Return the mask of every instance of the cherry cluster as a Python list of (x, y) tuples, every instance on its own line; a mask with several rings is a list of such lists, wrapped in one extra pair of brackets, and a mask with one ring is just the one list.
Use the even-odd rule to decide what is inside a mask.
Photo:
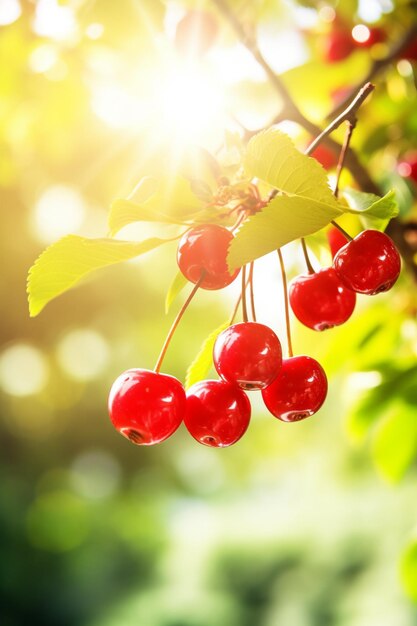
[[(113, 384), (109, 399), (110, 418), (116, 429), (135, 444), (152, 445), (167, 439), (183, 421), (190, 434), (200, 443), (214, 447), (224, 447), (234, 444), (243, 436), (249, 424), (252, 407), (245, 392), (260, 390), (267, 409), (277, 418), (286, 422), (295, 422), (315, 414), (325, 401), (328, 386), (325, 372), (317, 360), (305, 355), (293, 356), (288, 325), (288, 358), (283, 358), (280, 340), (270, 327), (248, 319), (244, 309), (244, 322), (232, 324), (217, 336), (213, 351), (213, 362), (220, 379), (197, 382), (186, 392), (181, 382), (172, 376), (160, 373), (161, 355), (154, 371), (143, 369), (130, 369), (119, 376)], [(342, 324), (350, 317), (355, 307), (356, 293), (373, 295), (391, 288), (399, 276), (401, 263), (396, 247), (387, 235), (375, 230), (366, 230), (350, 241), (339, 229), (331, 228), (328, 233), (330, 247), (334, 258), (332, 266), (315, 272), (308, 262), (309, 273), (295, 278), (290, 285), (289, 302), (296, 317), (309, 328), (319, 331)], [(229, 246), (234, 236), (230, 230), (214, 223), (191, 228), (183, 234), (178, 247), (177, 260), (180, 270), (194, 286), (191, 297), (199, 288), (214, 290), (225, 287), (235, 280), (241, 270), (229, 271), (226, 260)], [(284, 291), (286, 295), (285, 271), (283, 272)]]

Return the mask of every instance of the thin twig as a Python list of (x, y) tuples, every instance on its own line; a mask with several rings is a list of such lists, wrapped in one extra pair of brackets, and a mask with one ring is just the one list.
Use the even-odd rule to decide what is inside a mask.
[(282, 282), (284, 298), (285, 317), (286, 323), (287, 342), (288, 352), (289, 358), (293, 357), (293, 351), (291, 335), (290, 317), (288, 295), (288, 290), (285, 266), (282, 254), (281, 249), (278, 249), (277, 252), (279, 259), (281, 271)]
[[(305, 151), (307, 155), (311, 154), (315, 149), (323, 140), (325, 138), (336, 130), (343, 122), (348, 121), (354, 127), (356, 124), (356, 118), (357, 112), (367, 97), (375, 88), (374, 84), (368, 83), (358, 91), (356, 96), (348, 106), (318, 135)], [(345, 162), (347, 154), (347, 149), (343, 157)]]

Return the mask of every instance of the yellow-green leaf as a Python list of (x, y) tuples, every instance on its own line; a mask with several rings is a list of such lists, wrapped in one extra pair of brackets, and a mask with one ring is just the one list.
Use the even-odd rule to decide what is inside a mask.
[[(108, 222), (111, 235), (114, 235), (127, 225), (139, 221), (152, 221), (175, 224), (181, 224), (188, 220), (205, 205), (193, 192), (191, 182), (180, 176), (173, 178), (164, 178), (157, 181), (157, 188), (145, 201), (141, 202), (140, 187), (131, 199), (118, 199), (112, 204)], [(156, 179), (151, 179), (154, 185)]]
[(408, 596), (415, 602), (417, 602), (417, 539), (413, 539), (403, 552), (400, 565), (400, 573), (403, 586)]
[(383, 231), (386, 227), (391, 219), (399, 214), (399, 209), (395, 197), (395, 191), (391, 190), (382, 197), (372, 194), (362, 192), (352, 188), (345, 188), (343, 194), (349, 205), (346, 211), (359, 216), (365, 228), (371, 228)]
[(398, 401), (393, 405), (392, 409), (388, 414), (378, 425), (375, 432), (373, 441), (372, 452), (373, 458), (376, 465), (383, 477), (392, 482), (395, 482), (402, 478), (406, 471), (417, 456), (417, 420), (415, 408)]
[(46, 249), (38, 258), (29, 271), (27, 288), (29, 300), (29, 312), (32, 317), (38, 315), (48, 302), (75, 286), (82, 279), (95, 270), (130, 259), (153, 249), (174, 239), (166, 239), (152, 238), (138, 243), (108, 239), (88, 239), (74, 235), (68, 235)]
[(230, 246), (228, 257), (228, 265), (231, 270), (241, 266), (277, 249), (294, 240), (312, 234), (324, 227), (340, 213), (336, 210), (317, 201), (295, 197), (277, 196), (260, 212), (254, 215), (241, 226)]
[(306, 156), (296, 148), (292, 141), (287, 135), (276, 128), (270, 128), (255, 135), (249, 142), (244, 164), (246, 172), (252, 177), (257, 177), (285, 194), (307, 200), (315, 200), (325, 207), (328, 207), (330, 215), (340, 213), (341, 209), (330, 188), (326, 172), (316, 159)]
[(182, 272), (178, 271), (175, 276), (171, 283), (166, 296), (165, 303), (165, 313), (168, 313), (172, 304), (177, 296), (188, 283), (188, 281), (182, 273)]
[(201, 346), (197, 355), (192, 363), (187, 370), (185, 386), (186, 390), (194, 384), (204, 379), (207, 375), (213, 363), (213, 347), (218, 335), (230, 325), (230, 320), (227, 321), (213, 331), (205, 340)]

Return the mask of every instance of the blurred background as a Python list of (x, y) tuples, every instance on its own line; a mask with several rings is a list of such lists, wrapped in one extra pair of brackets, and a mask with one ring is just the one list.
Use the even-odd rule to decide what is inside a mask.
[[(319, 415), (298, 424), (283, 424), (268, 414), (256, 394), (252, 394), (253, 418), (246, 436), (231, 449), (217, 450), (198, 445), (182, 427), (170, 440), (153, 448), (137, 448), (111, 428), (106, 406), (109, 387), (118, 374), (131, 366), (152, 368), (179, 303), (165, 316), (163, 299), (176, 272), (175, 242), (135, 260), (99, 272), (91, 280), (49, 304), (39, 317), (29, 319), (25, 289), (28, 268), (45, 247), (70, 232), (91, 237), (106, 237), (108, 208), (115, 197), (126, 197), (142, 176), (174, 169), (196, 144), (212, 152), (227, 169), (240, 161), (239, 148), (248, 132), (270, 125), (283, 107), (263, 72), (230, 25), (221, 5), (237, 16), (308, 118), (323, 127), (327, 116), (402, 39), (417, 20), (417, 3), (404, 0), (342, 0), (338, 2), (271, 0), (212, 2), (161, 0), (0, 0), (0, 186), (2, 270), (0, 274), (1, 347), (0, 352), (0, 623), (5, 626), (39, 623), (45, 626), (417, 626), (417, 472), (417, 298), (414, 280), (406, 269), (393, 291), (375, 298), (360, 298), (354, 317), (344, 326), (318, 335), (293, 323), (295, 350), (319, 358), (330, 378), (330, 395)], [(395, 188), (411, 248), (415, 242), (417, 163), (416, 39), (375, 73), (376, 92), (362, 109), (352, 143), (360, 159), (383, 189)], [(228, 317), (238, 289), (234, 284), (224, 292), (201, 292), (186, 314), (167, 355), (164, 370), (182, 379), (204, 338)], [(257, 262), (255, 287), (259, 318), (283, 334), (283, 310), (278, 268), (268, 257)], [(161, 230), (144, 223), (123, 228), (119, 237), (138, 241)], [(301, 127), (284, 121), (280, 124), (302, 150), (310, 138)], [(285, 250), (290, 275), (303, 268), (297, 245)], [(323, 152), (320, 158), (333, 177), (334, 160)], [(342, 184), (353, 183), (346, 172)], [(359, 224), (346, 223), (353, 232)]]

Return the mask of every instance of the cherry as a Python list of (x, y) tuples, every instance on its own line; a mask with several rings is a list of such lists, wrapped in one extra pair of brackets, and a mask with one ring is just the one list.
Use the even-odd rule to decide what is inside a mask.
[(212, 14), (206, 11), (197, 9), (193, 10), (189, 10), (179, 22), (176, 28), (175, 39), (175, 45), (178, 51), (183, 54), (196, 54), (202, 56), (210, 49), (215, 41), (218, 31), (218, 24)]
[(213, 355), (214, 364), (218, 373), (224, 380), (238, 384), (241, 388), (246, 390), (261, 389), (269, 385), (277, 376), (281, 367), (282, 359), (282, 353), (280, 341), (274, 331), (267, 326), (256, 322), (245, 322), (232, 325), (218, 335), (214, 346)]
[(402, 51), (400, 55), (402, 59), (403, 58), (412, 61), (416, 61), (417, 59), (417, 37), (416, 37), (409, 43), (405, 50)]
[(350, 55), (354, 49), (355, 45), (352, 39), (351, 34), (348, 30), (338, 28), (330, 32), (327, 36), (325, 43), (324, 55), (327, 62), (332, 63), (342, 60)]
[(407, 155), (407, 157), (397, 165), (397, 170), (400, 175), (407, 178), (412, 179), (417, 185), (417, 154)]
[(356, 301), (356, 294), (345, 286), (338, 277), (334, 269), (330, 267), (312, 274), (300, 275), (291, 282), (289, 292), (289, 298), (292, 309), (298, 320), (308, 327), (317, 331), (321, 331), (342, 324), (347, 321), (353, 312)]
[(333, 264), (335, 271), (342, 282), (349, 288), (359, 293), (373, 295), (390, 289), (398, 278), (401, 267), (401, 261), (398, 251), (389, 236), (379, 231), (373, 230), (365, 230), (342, 248), (335, 257)]
[(337, 253), (342, 247), (348, 243), (348, 240), (342, 232), (338, 228), (331, 226), (326, 233), (333, 259)]
[(237, 385), (221, 380), (206, 380), (197, 383), (190, 388), (187, 393), (187, 403), (184, 422), (191, 435), (202, 444), (213, 447), (226, 447), (235, 443), (243, 436), (249, 424), (251, 412), (250, 403), (245, 393)]
[(172, 376), (144, 369), (129, 369), (120, 375), (113, 384), (110, 392), (108, 405), (111, 420), (115, 428), (124, 436), (137, 445), (152, 445), (160, 442), (170, 437), (179, 426), (185, 413), (186, 403), (185, 391), (182, 384)]
[(202, 272), (206, 273), (200, 286), (205, 289), (210, 290), (220, 289), (230, 284), (239, 274), (239, 268), (229, 274), (226, 259), (229, 247), (234, 235), (224, 227), (212, 223), (194, 227), (185, 232), (181, 238), (178, 246), (177, 259), (180, 270), (189, 281), (196, 284), (200, 280)]
[(326, 146), (320, 143), (310, 156), (314, 157), (325, 169), (331, 169), (337, 165), (338, 159), (336, 155)]
[(280, 373), (273, 383), (261, 392), (266, 406), (273, 415), (282, 421), (291, 422), (299, 421), (316, 413), (322, 405), (326, 397), (328, 388), (326, 375), (322, 367), (315, 359), (304, 355), (284, 359)]

